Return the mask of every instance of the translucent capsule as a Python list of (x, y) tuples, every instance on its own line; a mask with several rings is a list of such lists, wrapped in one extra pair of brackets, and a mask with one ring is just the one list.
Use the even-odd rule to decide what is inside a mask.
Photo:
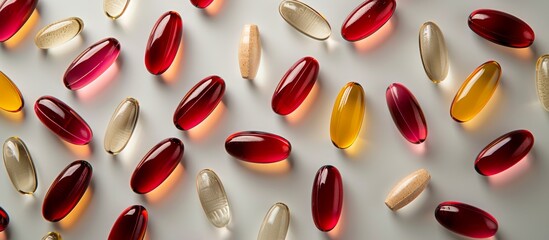
[(543, 55), (537, 60), (536, 69), (536, 84), (537, 94), (542, 105), (545, 110), (549, 112), (549, 55)]
[(317, 60), (312, 57), (305, 57), (300, 59), (292, 66), (288, 70), (282, 78), (275, 91), (272, 98), (271, 105), (274, 112), (281, 115), (288, 115), (297, 109), (307, 97), (316, 82), (320, 66)]
[(2, 232), (8, 227), (10, 219), (8, 214), (1, 206), (0, 209), (0, 232)]
[(130, 0), (103, 0), (103, 9), (105, 13), (108, 17), (112, 19), (116, 19), (123, 15), (123, 14), (126, 10), (126, 9), (129, 4)]
[(11, 181), (16, 190), (24, 194), (33, 194), (37, 187), (37, 177), (33, 161), (29, 152), (24, 142), (19, 137), (10, 137), (3, 143), (3, 154), (4, 164)]
[(327, 165), (322, 167), (317, 171), (313, 185), (312, 196), (312, 214), (315, 225), (320, 230), (325, 232), (330, 231), (336, 226), (340, 218), (343, 204), (343, 184), (340, 172), (333, 166)]
[(342, 25), (341, 32), (343, 38), (348, 41), (357, 41), (365, 38), (371, 35), (381, 28), (392, 16), (396, 8), (396, 4), (395, 0), (367, 0), (353, 10), (348, 16)]
[(32, 14), (37, 6), (38, 0), (4, 0), (0, 5), (0, 42), (4, 42), (9, 39), (18, 32), (21, 27), (25, 24)]
[(80, 18), (76, 17), (70, 17), (50, 24), (41, 29), (36, 35), (34, 39), (35, 44), (38, 48), (45, 49), (61, 45), (67, 42), (75, 37), (83, 30), (84, 26), (84, 22)]
[(114, 112), (111, 118), (106, 131), (104, 141), (104, 149), (109, 153), (114, 155), (120, 153), (125, 147), (129, 141), (132, 135), (138, 120), (139, 114), (139, 104), (137, 100), (133, 98), (126, 98), (120, 103)]
[(330, 125), (330, 134), (332, 142), (336, 147), (344, 149), (349, 147), (354, 143), (358, 136), (361, 128), (365, 112), (365, 108), (364, 91), (361, 85), (355, 82), (349, 82), (340, 90), (333, 107)]
[(314, 39), (319, 40), (324, 40), (329, 38), (331, 34), (331, 27), (327, 20), (323, 16), (323, 15), (304, 3), (300, 1), (294, 0), (282, 0), (279, 6), (279, 12), (282, 17), (286, 22), (299, 31), (304, 34)]
[(454, 99), (451, 106), (450, 112), (453, 119), (459, 122), (465, 122), (474, 118), (484, 107), (488, 102), (497, 88), (501, 73), (501, 68), (498, 62), (492, 61), (488, 61), (475, 69), (467, 78), (461, 86)]
[(261, 55), (261, 43), (258, 26), (253, 24), (244, 25), (241, 35), (239, 47), (239, 51), (238, 55), (240, 70), (242, 78), (249, 79), (253, 79), (256, 77), (260, 63)]
[(214, 0), (190, 0), (192, 4), (198, 8), (205, 8), (209, 6)]
[(281, 161), (286, 159), (289, 157), (291, 150), (291, 145), (289, 141), (284, 138), (274, 134), (256, 131), (245, 131), (243, 132), (238, 132), (228, 137), (225, 142), (225, 150), (231, 155), (236, 158), (247, 162), (258, 163), (271, 163)]
[(231, 214), (227, 196), (221, 181), (215, 172), (209, 169), (204, 169), (198, 173), (196, 180), (196, 186), (200, 202), (205, 213), (208, 219), (214, 226), (219, 228), (226, 227), (229, 223), (231, 219)]
[(270, 208), (263, 221), (258, 235), (257, 240), (285, 240), (288, 231), (290, 220), (290, 213), (289, 209), (287, 205), (279, 202), (280, 203), (276, 203)]
[(435, 210), (435, 217), (438, 222), (447, 229), (470, 238), (488, 238), (493, 236), (497, 233), (498, 227), (498, 222), (492, 215), (478, 208), (464, 203), (448, 201), (440, 203)]
[(426, 22), (421, 27), (419, 33), (419, 44), (420, 54), (425, 72), (431, 81), (435, 83), (439, 83), (447, 77), (449, 66), (447, 49), (443, 34), (439, 27), (433, 22)]
[(145, 207), (138, 205), (134, 205), (125, 209), (119, 216), (116, 220), (112, 227), (109, 235), (108, 240), (119, 240), (123, 239), (130, 240), (143, 240), (147, 229), (148, 221), (148, 213)]
[(471, 30), (480, 36), (494, 43), (509, 47), (518, 48), (524, 48), (529, 46), (535, 41), (535, 35), (533, 29), (524, 21), (510, 14), (496, 10), (486, 9), (480, 9), (471, 13), (468, 19), (468, 24)]
[(493, 175), (504, 171), (513, 166), (523, 159), (530, 151), (534, 144), (534, 137), (530, 131), (526, 130), (515, 130), (499, 137), (486, 146), (478, 155), (475, 162), (475, 170), (480, 174), (487, 176)]
[(152, 74), (158, 75), (164, 73), (172, 64), (178, 52), (182, 37), (182, 20), (179, 14), (173, 11), (170, 11), (163, 14), (156, 22), (149, 36), (145, 54), (145, 64), (148, 71)]
[(0, 109), (10, 112), (17, 112), (21, 110), (24, 105), (24, 101), (22, 96), (19, 90), (15, 84), (11, 81), (9, 77), (5, 75), (1, 70), (0, 72), (0, 89), (2, 90), (2, 94), (0, 94)]
[(49, 232), (40, 240), (62, 240), (62, 237), (59, 233), (55, 232)]
[(386, 89), (386, 101), (393, 120), (398, 129), (405, 139), (412, 143), (417, 144), (424, 142), (428, 133), (426, 121), (422, 110), (414, 95), (403, 85), (399, 83), (393, 83)]
[(417, 198), (426, 187), (430, 181), (431, 177), (428, 171), (424, 169), (419, 169), (399, 181), (392, 189), (385, 199), (385, 203), (387, 207), (393, 211), (396, 211), (407, 205)]

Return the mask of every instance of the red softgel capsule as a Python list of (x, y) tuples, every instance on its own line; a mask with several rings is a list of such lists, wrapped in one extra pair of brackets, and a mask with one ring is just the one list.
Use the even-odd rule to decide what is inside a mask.
[(534, 142), (534, 137), (530, 131), (526, 130), (517, 130), (505, 134), (496, 139), (489, 144), (481, 151), (477, 157), (474, 165), (477, 172), (482, 175), (489, 176), (499, 173), (513, 166), (525, 157), (529, 152), (533, 146)]
[(225, 149), (231, 156), (244, 161), (254, 163), (272, 163), (281, 161), (286, 159), (289, 157), (291, 150), (291, 145), (289, 141), (280, 136), (270, 133), (255, 131), (245, 131), (241, 132), (238, 132), (231, 135), (225, 140)]
[(3, 42), (9, 39), (19, 31), (19, 30), (25, 23), (30, 17), (37, 6), (38, 0), (5, 0), (0, 5), (0, 42)]
[(480, 209), (470, 205), (458, 202), (448, 201), (439, 204), (435, 210), (435, 218), (444, 227), (456, 233), (473, 238), (486, 238), (494, 236), (498, 229), (498, 224), (496, 219), (488, 213)]
[(152, 148), (143, 158), (135, 169), (131, 178), (130, 184), (132, 189), (135, 193), (142, 194), (148, 193), (156, 188), (167, 179), (181, 161), (184, 150), (184, 144), (177, 138), (168, 138), (163, 140)]
[(524, 48), (529, 46), (534, 42), (535, 36), (533, 29), (525, 22), (514, 16), (504, 12), (488, 9), (480, 9), (471, 13), (468, 19), (468, 24), (471, 30), (480, 36), (494, 43), (509, 47), (518, 48)]
[(192, 4), (198, 8), (205, 8), (209, 6), (214, 0), (190, 0)]
[(315, 224), (318, 229), (325, 232), (332, 230), (338, 223), (341, 214), (343, 201), (343, 185), (340, 173), (335, 166), (327, 165), (322, 167), (318, 170), (314, 181), (312, 193), (312, 216)]
[(288, 115), (298, 108), (307, 97), (314, 85), (317, 79), (319, 71), (319, 65), (316, 59), (312, 57), (305, 57), (300, 59), (285, 73), (278, 85), (272, 97), (272, 108), (275, 113), (282, 115)]
[(53, 182), (45, 196), (42, 208), (42, 213), (44, 218), (49, 221), (54, 222), (60, 221), (69, 214), (78, 203), (88, 188), (92, 177), (92, 166), (87, 162), (83, 160), (77, 160), (67, 166), (57, 177)]
[(182, 38), (182, 20), (179, 14), (173, 11), (170, 11), (165, 13), (158, 19), (151, 32), (148, 41), (145, 54), (145, 64), (148, 71), (152, 74), (158, 75), (164, 73), (172, 64), (177, 54)]
[(125, 209), (119, 216), (112, 227), (109, 235), (108, 240), (140, 240), (144, 239), (147, 227), (148, 221), (148, 213), (145, 207), (138, 205), (134, 205)]
[(426, 121), (422, 110), (416, 99), (409, 89), (408, 89), (403, 85), (399, 83), (393, 83), (386, 89), (386, 99), (389, 110), (393, 120), (398, 129), (405, 139), (412, 143), (417, 144), (424, 142), (428, 133)]
[(341, 33), (343, 38), (348, 41), (357, 41), (365, 38), (371, 35), (381, 28), (392, 16), (395, 10), (396, 6), (395, 0), (366, 0), (349, 14), (342, 26)]
[(36, 100), (34, 107), (35, 113), (44, 125), (62, 139), (70, 143), (78, 145), (84, 145), (89, 143), (93, 136), (92, 130), (82, 117), (66, 104), (57, 98), (50, 96), (44, 96)]
[(181, 130), (190, 130), (204, 120), (211, 114), (221, 101), (225, 91), (225, 83), (223, 79), (215, 75), (207, 77), (196, 84), (183, 98), (174, 112), (173, 122), (176, 127)]
[(1, 207), (0, 208), (0, 232), (2, 232), (8, 227), (9, 223), (9, 216), (7, 212)]

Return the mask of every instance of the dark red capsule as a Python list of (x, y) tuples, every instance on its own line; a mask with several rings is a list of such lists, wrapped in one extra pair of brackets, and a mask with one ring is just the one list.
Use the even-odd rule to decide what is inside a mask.
[(35, 101), (34, 109), (37, 116), (43, 124), (58, 136), (69, 143), (80, 145), (88, 144), (91, 140), (93, 136), (92, 130), (82, 117), (66, 104), (57, 98), (50, 96), (44, 96)]
[(493, 175), (501, 172), (513, 166), (525, 157), (529, 152), (533, 146), (534, 142), (534, 137), (530, 131), (526, 130), (517, 130), (505, 134), (496, 139), (486, 146), (478, 155), (475, 162), (475, 170), (480, 174), (487, 176)]
[(205, 8), (209, 6), (214, 0), (190, 0), (193, 5), (199, 8)]
[(496, 219), (488, 213), (480, 209), (470, 205), (458, 202), (449, 201), (440, 203), (435, 210), (435, 218), (444, 227), (456, 233), (473, 238), (486, 238), (494, 236), (498, 229), (498, 224)]
[(175, 126), (181, 130), (190, 130), (208, 117), (214, 110), (221, 101), (225, 91), (225, 83), (223, 79), (215, 75), (207, 77), (199, 82), (187, 93), (179, 104), (174, 113), (173, 120)]
[(175, 169), (180, 162), (183, 155), (184, 149), (183, 143), (177, 138), (167, 138), (156, 145), (146, 154), (135, 169), (131, 178), (130, 184), (133, 191), (139, 194), (144, 194), (153, 190), (166, 180)]
[(9, 223), (9, 216), (5, 210), (1, 207), (0, 208), (0, 232), (2, 232), (8, 227)]
[(92, 166), (87, 162), (83, 160), (77, 160), (68, 165), (57, 177), (53, 182), (45, 196), (42, 208), (43, 217), (48, 221), (55, 222), (59, 221), (68, 215), (78, 203), (88, 188), (92, 177)]
[(315, 225), (320, 230), (326, 232), (332, 230), (338, 223), (341, 214), (343, 201), (343, 185), (340, 173), (335, 166), (327, 165), (322, 167), (318, 170), (314, 181), (312, 193), (312, 214)]
[(147, 227), (148, 219), (148, 213), (145, 207), (138, 205), (134, 205), (125, 209), (119, 216), (112, 227), (109, 235), (108, 240), (140, 240), (144, 239)]
[(342, 26), (341, 31), (342, 37), (348, 41), (357, 41), (365, 38), (376, 32), (378, 30), (391, 18), (396, 8), (396, 4), (395, 0), (366, 0), (349, 14)]
[(296, 62), (284, 75), (278, 85), (272, 97), (272, 108), (275, 113), (282, 115), (288, 115), (298, 108), (307, 97), (314, 85), (318, 77), (319, 67), (317, 60), (312, 57), (304, 57)]
[(514, 16), (504, 12), (488, 9), (480, 9), (471, 13), (468, 19), (468, 24), (471, 30), (480, 36), (494, 43), (509, 47), (518, 48), (524, 48), (529, 46), (534, 42), (535, 36), (533, 29), (525, 22)]
[(428, 133), (427, 126), (423, 112), (414, 95), (403, 85), (399, 83), (393, 83), (386, 89), (386, 101), (393, 120), (402, 135), (410, 142), (416, 144), (424, 142)]
[(182, 20), (179, 14), (173, 11), (170, 11), (165, 13), (158, 19), (151, 32), (148, 41), (145, 54), (145, 64), (148, 71), (152, 74), (158, 75), (164, 73), (171, 65), (177, 54), (182, 38)]
[(19, 31), (19, 30), (26, 22), (29, 19), (36, 7), (38, 2), (37, 0), (5, 0), (0, 5), (0, 42), (3, 42), (9, 39)]
[(225, 149), (230, 155), (236, 158), (247, 162), (258, 163), (272, 163), (284, 160), (289, 157), (291, 150), (291, 145), (289, 141), (280, 136), (270, 133), (255, 131), (245, 131), (241, 132), (238, 132), (231, 135), (225, 140)]

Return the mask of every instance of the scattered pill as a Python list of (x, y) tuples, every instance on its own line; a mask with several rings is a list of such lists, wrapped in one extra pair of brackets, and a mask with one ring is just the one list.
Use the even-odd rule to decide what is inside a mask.
[(477, 157), (474, 165), (477, 172), (482, 175), (488, 176), (496, 174), (506, 170), (522, 160), (530, 151), (534, 143), (534, 137), (530, 131), (526, 130), (515, 130), (499, 137), (486, 146), (479, 154)]
[(331, 34), (331, 27), (328, 21), (324, 17), (323, 15), (303, 2), (295, 0), (282, 0), (279, 6), (279, 12), (283, 19), (289, 24), (300, 32), (314, 39), (319, 40), (325, 40), (329, 38)]
[(50, 24), (41, 29), (36, 35), (34, 39), (35, 44), (38, 48), (45, 49), (55, 47), (67, 42), (75, 37), (83, 30), (84, 26), (83, 20), (77, 17), (70, 17)]
[(549, 55), (543, 55), (537, 60), (536, 69), (536, 86), (538, 97), (543, 107), (547, 111), (549, 111)]
[(438, 83), (442, 81), (447, 77), (449, 68), (447, 47), (445, 41), (442, 31), (434, 22), (426, 22), (421, 27), (419, 33), (419, 44), (420, 54), (425, 72), (431, 81), (435, 83)]
[(19, 137), (10, 137), (3, 143), (3, 157), (5, 166), (9, 177), (16, 190), (23, 194), (32, 194), (36, 191), (37, 185), (37, 176), (32, 158), (25, 143)]
[(132, 240), (140, 240), (144, 239), (147, 228), (148, 222), (148, 213), (145, 207), (138, 205), (134, 205), (125, 209), (119, 216), (116, 220), (111, 229), (109, 235), (108, 240), (119, 240), (123, 239)]
[(320, 67), (316, 59), (312, 57), (305, 57), (298, 60), (284, 75), (278, 85), (273, 95), (271, 105), (274, 112), (281, 115), (288, 115), (297, 109), (307, 97), (317, 80)]
[(222, 228), (227, 226), (231, 219), (231, 213), (226, 193), (221, 181), (215, 172), (209, 169), (204, 169), (199, 172), (196, 179), (196, 186), (200, 202), (205, 213), (208, 219), (215, 227)]
[(395, 0), (367, 0), (361, 4), (350, 13), (344, 22), (341, 29), (341, 35), (345, 40), (353, 42), (363, 39), (371, 35), (381, 28), (392, 16), (396, 8), (396, 4)]
[(261, 56), (261, 41), (258, 26), (251, 24), (246, 24), (243, 28), (240, 39), (238, 59), (239, 59), (239, 65), (242, 78), (253, 80), (256, 76), (259, 68)]
[(385, 201), (386, 206), (393, 211), (396, 211), (409, 204), (420, 195), (427, 186), (431, 178), (431, 177), (428, 171), (424, 169), (419, 169), (399, 181), (392, 189), (386, 198)]
[(464, 203), (448, 201), (440, 203), (435, 210), (435, 218), (440, 224), (449, 230), (467, 237), (476, 238), (488, 238), (494, 236), (498, 229), (498, 222), (492, 215), (478, 208)]
[(257, 240), (282, 240), (286, 239), (290, 221), (290, 213), (289, 209), (287, 205), (279, 202), (280, 203), (276, 203), (270, 208), (263, 221), (258, 235)]
[(182, 37), (182, 20), (179, 14), (173, 11), (170, 11), (163, 14), (156, 22), (150, 34), (147, 45), (145, 55), (145, 64), (147, 69), (151, 74), (158, 75), (164, 73), (172, 64), (176, 56), (180, 46)]
[(4, 0), (0, 5), (0, 22), (3, 24), (0, 24), (0, 42), (5, 42), (18, 32), (21, 27), (25, 24), (32, 14), (37, 6), (38, 0)]
[(137, 100), (133, 98), (126, 98), (120, 103), (114, 112), (107, 127), (104, 140), (104, 149), (109, 153), (114, 155), (120, 153), (126, 146), (130, 139), (137, 124), (138, 119), (139, 115), (139, 104)]
[(510, 14), (496, 10), (486, 9), (480, 9), (471, 13), (468, 19), (468, 24), (471, 30), (480, 36), (490, 41), (500, 45), (516, 48), (524, 48), (529, 46), (534, 42), (535, 36), (533, 29), (524, 21)]
[(337, 224), (340, 218), (343, 202), (343, 184), (340, 173), (334, 166), (327, 165), (322, 167), (317, 171), (313, 185), (312, 196), (312, 214), (315, 225), (320, 230), (326, 232), (331, 231)]
[(361, 85), (355, 82), (349, 82), (340, 90), (333, 107), (330, 125), (330, 134), (332, 142), (336, 147), (343, 149), (350, 147), (356, 140), (361, 129), (365, 111), (364, 91)]
[(22, 109), (24, 105), (24, 101), (20, 91), (19, 90), (16, 85), (12, 82), (10, 78), (0, 71), (0, 88), (2, 92), (0, 95), (0, 109), (10, 112), (18, 112)]
[(393, 120), (398, 129), (405, 139), (412, 143), (417, 144), (424, 142), (428, 135), (427, 124), (422, 109), (411, 91), (403, 85), (399, 83), (393, 83), (386, 89), (386, 101)]
[(225, 148), (228, 153), (236, 158), (247, 162), (258, 163), (272, 163), (284, 160), (289, 157), (291, 150), (291, 145), (289, 141), (284, 138), (274, 134), (270, 133), (255, 131), (245, 131), (243, 132), (238, 132), (228, 137), (225, 142)]

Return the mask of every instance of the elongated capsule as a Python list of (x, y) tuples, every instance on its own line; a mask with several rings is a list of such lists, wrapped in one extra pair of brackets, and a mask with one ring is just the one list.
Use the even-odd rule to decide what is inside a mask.
[(225, 150), (231, 155), (236, 158), (247, 162), (258, 163), (272, 163), (284, 160), (289, 157), (291, 150), (291, 145), (289, 141), (282, 137), (274, 134), (256, 131), (246, 131), (242, 132), (238, 132), (229, 136), (225, 142)]
[(0, 22), (3, 24), (0, 24), (0, 42), (4, 42), (9, 39), (18, 32), (21, 27), (25, 24), (30, 17), (37, 6), (38, 0), (4, 0), (0, 5)]
[(198, 8), (202, 8), (202, 9), (207, 7), (215, 0), (190, 0), (190, 1), (194, 6)]
[(104, 12), (107, 16), (108, 17), (112, 19), (116, 19), (123, 15), (123, 14), (126, 10), (130, 2), (130, 0), (103, 0), (103, 8)]
[(409, 204), (421, 194), (428, 184), (431, 178), (431, 177), (428, 171), (424, 169), (419, 169), (399, 181), (392, 189), (385, 199), (385, 203), (387, 207), (393, 211), (396, 211)]
[(317, 80), (320, 66), (315, 58), (309, 56), (300, 59), (292, 66), (288, 70), (282, 78), (277, 87), (273, 95), (271, 105), (274, 112), (281, 115), (288, 115), (297, 109), (307, 97)]
[(333, 166), (327, 165), (322, 167), (317, 171), (313, 185), (312, 196), (312, 214), (315, 225), (320, 230), (325, 232), (330, 231), (336, 226), (340, 218), (343, 202), (343, 184), (340, 172)]
[(34, 165), (32, 158), (23, 140), (17, 137), (10, 137), (3, 143), (3, 157), (5, 166), (9, 177), (16, 190), (24, 194), (33, 194), (36, 190), (38, 182)]
[(138, 119), (139, 115), (139, 104), (137, 100), (131, 97), (123, 100), (118, 106), (114, 112), (111, 118), (106, 131), (104, 141), (104, 149), (109, 153), (114, 155), (120, 153), (125, 147), (129, 141), (137, 124)]
[(261, 56), (261, 41), (258, 26), (253, 24), (246, 24), (243, 28), (241, 35), (239, 47), (238, 57), (239, 61), (239, 65), (242, 78), (253, 80), (256, 76), (259, 68)]
[(386, 101), (393, 120), (398, 129), (405, 139), (412, 143), (417, 144), (424, 142), (428, 134), (427, 126), (423, 112), (419, 104), (413, 94), (403, 85), (399, 83), (393, 83), (386, 89)]
[(0, 232), (2, 232), (8, 227), (10, 219), (8, 214), (1, 206), (0, 209)]
[(1, 70), (0, 73), (0, 89), (2, 90), (2, 94), (0, 96), (0, 109), (10, 112), (17, 112), (22, 109), (24, 105), (24, 101), (20, 91), (17, 86), (13, 83), (9, 77), (5, 75)]
[(341, 35), (345, 40), (353, 42), (363, 39), (371, 35), (381, 28), (392, 16), (396, 8), (396, 4), (395, 0), (366, 0), (350, 13), (342, 25), (341, 30)]
[(83, 20), (77, 17), (70, 17), (50, 24), (41, 29), (36, 35), (34, 39), (35, 45), (39, 48), (46, 49), (61, 45), (69, 41), (75, 37), (83, 30), (84, 26)]
[(478, 208), (464, 203), (450, 201), (439, 203), (435, 211), (435, 218), (440, 224), (449, 230), (467, 237), (476, 238), (488, 238), (493, 236), (497, 233), (498, 227), (498, 222), (492, 215)]
[(447, 77), (449, 66), (447, 48), (443, 34), (439, 27), (433, 22), (426, 22), (421, 27), (419, 33), (419, 44), (420, 54), (425, 72), (431, 81), (435, 83), (438, 83), (442, 81)]
[(328, 21), (324, 18), (322, 14), (318, 12), (314, 9), (306, 4), (300, 1), (294, 0), (282, 0), (279, 6), (279, 12), (283, 19), (289, 24), (297, 30), (307, 36), (317, 40), (325, 40), (329, 38), (331, 34), (331, 27)]
[(259, 232), (257, 240), (285, 240), (288, 231), (290, 220), (290, 213), (289, 209), (287, 205), (279, 202), (280, 203), (276, 203), (270, 208), (263, 221)]
[(163, 14), (157, 21), (151, 31), (148, 41), (145, 54), (145, 64), (147, 69), (151, 74), (158, 75), (164, 73), (172, 64), (178, 52), (182, 37), (182, 20), (179, 14), (173, 11), (170, 11)]
[(549, 55), (544, 55), (539, 57), (537, 61), (536, 68), (536, 86), (538, 98), (541, 103), (543, 108), (547, 111), (549, 111)]
[(488, 61), (475, 69), (467, 78), (463, 83), (453, 100), (450, 111), (452, 118), (459, 122), (465, 122), (471, 120), (481, 111), (488, 102), (497, 88), (501, 73), (501, 66), (495, 61)]
[(143, 240), (147, 229), (148, 221), (148, 213), (145, 207), (138, 205), (134, 205), (125, 209), (119, 216), (116, 220), (111, 229), (109, 235), (108, 240), (119, 240), (123, 239), (132, 240)]
[(200, 202), (205, 213), (208, 219), (214, 226), (219, 228), (226, 227), (229, 223), (231, 219), (231, 214), (227, 196), (225, 190), (221, 181), (215, 172), (209, 169), (203, 169), (198, 174), (196, 180), (196, 186)]
[(485, 39), (497, 44), (509, 47), (518, 48), (523, 48), (528, 47), (535, 41), (535, 34), (532, 28), (524, 21), (510, 14), (501, 11), (488, 9), (480, 9), (471, 13), (468, 19), (468, 25), (472, 31)]
[(59, 233), (55, 232), (48, 232), (47, 234), (43, 236), (41, 240), (62, 240), (62, 236)]
[(478, 155), (474, 165), (477, 172), (482, 175), (488, 176), (500, 173), (515, 165), (525, 157), (530, 151), (534, 144), (534, 137), (530, 131), (526, 130), (515, 130), (499, 137), (486, 146)]
[(355, 82), (349, 82), (340, 90), (333, 107), (330, 125), (330, 134), (332, 142), (336, 147), (344, 149), (349, 147), (354, 143), (358, 136), (361, 129), (365, 111), (364, 91), (361, 85)]

